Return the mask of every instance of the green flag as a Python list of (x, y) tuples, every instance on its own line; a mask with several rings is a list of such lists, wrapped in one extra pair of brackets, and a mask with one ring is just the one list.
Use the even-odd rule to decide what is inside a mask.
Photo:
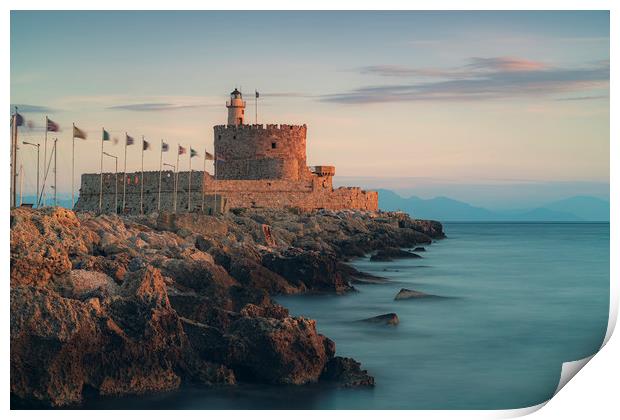
[(110, 140), (110, 136), (109, 132), (108, 132), (104, 129), (102, 129), (102, 140), (104, 141), (108, 141)]

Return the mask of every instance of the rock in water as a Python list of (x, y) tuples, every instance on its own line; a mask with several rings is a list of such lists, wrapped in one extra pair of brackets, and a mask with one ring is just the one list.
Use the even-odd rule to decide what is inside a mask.
[(378, 251), (370, 257), (370, 261), (391, 261), (396, 258), (396, 259), (409, 258), (422, 258), (422, 257), (414, 253), (398, 248), (386, 248)]
[(321, 381), (334, 382), (344, 387), (374, 386), (375, 382), (373, 377), (369, 375), (367, 371), (361, 369), (361, 364), (353, 359), (351, 358), (347, 358), (336, 356), (327, 363), (323, 372), (320, 378)]
[(375, 323), (390, 325), (394, 326), (399, 324), (399, 319), (396, 313), (387, 313), (389, 314), (385, 314), (365, 319), (361, 320), (362, 322)]
[(408, 289), (404, 288), (402, 288), (395, 297), (394, 300), (404, 300), (408, 299), (421, 298), (434, 297), (434, 295), (426, 294), (426, 293)]
[(413, 252), (424, 252), (426, 251), (424, 247), (417, 247), (413, 249)]
[(315, 321), (302, 318), (285, 318), (281, 320), (264, 318), (253, 318), (243, 317), (230, 326), (229, 345), (226, 360), (228, 366), (232, 367), (237, 377), (247, 380), (280, 384), (301, 384), (317, 382), (328, 360), (333, 357), (335, 348), (333, 342), (316, 331)]

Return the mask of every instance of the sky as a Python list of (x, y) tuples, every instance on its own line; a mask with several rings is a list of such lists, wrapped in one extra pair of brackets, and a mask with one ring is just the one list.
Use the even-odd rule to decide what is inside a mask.
[[(58, 137), (59, 193), (71, 192), (71, 123), (88, 132), (88, 140), (76, 140), (76, 186), (81, 173), (99, 172), (102, 126), (121, 142), (104, 144), (106, 152), (119, 156), (119, 168), (122, 172), (124, 132), (138, 139), (143, 135), (155, 146), (144, 154), (145, 171), (159, 169), (159, 142), (164, 138), (173, 151), (164, 154), (164, 162), (176, 163), (175, 144), (213, 151), (213, 125), (226, 123), (225, 101), (236, 86), (246, 95), (248, 122), (254, 122), (254, 90), (259, 90), (258, 122), (308, 124), (308, 165), (336, 165), (337, 183), (356, 182), (363, 187), (391, 188), (404, 195), (449, 196), (493, 208), (525, 207), (573, 195), (609, 196), (609, 13), (581, 11), (487, 12), (207, 12), (118, 12), (12, 11), (11, 16), (11, 102), (35, 126), (22, 132), (19, 139), (43, 143), (44, 115), (59, 123), (63, 131), (48, 136)], [(24, 188), (35, 190), (36, 151), (23, 146)], [(127, 172), (140, 169), (141, 155), (139, 146), (128, 147)], [(114, 159), (105, 158), (104, 171), (114, 171)], [(202, 169), (203, 159), (193, 158), (193, 169)], [(182, 155), (181, 170), (188, 170), (189, 159)]]

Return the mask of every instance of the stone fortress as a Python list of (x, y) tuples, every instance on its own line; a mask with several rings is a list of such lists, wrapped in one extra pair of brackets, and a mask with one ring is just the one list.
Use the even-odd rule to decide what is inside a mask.
[[(226, 104), (228, 111), (228, 124), (214, 126), (215, 174), (196, 170), (191, 172), (191, 198), (189, 192), (190, 172), (161, 171), (161, 196), (159, 192), (160, 171), (144, 171), (143, 212), (148, 213), (158, 210), (172, 212), (202, 212), (209, 213), (226, 211), (233, 208), (297, 208), (302, 210), (325, 209), (339, 210), (352, 209), (374, 211), (378, 209), (378, 193), (373, 191), (364, 191), (357, 187), (347, 187), (333, 188), (332, 179), (335, 174), (335, 166), (306, 166), (306, 125), (266, 124), (244, 124), (245, 104), (241, 93), (235, 88)], [(117, 209), (121, 213), (123, 182), (126, 182), (125, 213), (140, 214), (141, 172), (118, 174), (115, 188), (115, 173), (104, 173), (102, 212), (115, 212), (115, 201)], [(82, 174), (79, 198), (74, 209), (99, 211), (100, 174)], [(175, 179), (177, 192), (175, 201)]]

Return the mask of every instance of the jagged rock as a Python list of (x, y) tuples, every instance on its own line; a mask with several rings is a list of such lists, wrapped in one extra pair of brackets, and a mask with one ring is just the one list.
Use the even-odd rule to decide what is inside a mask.
[(255, 381), (260, 381), (279, 384), (300, 384), (316, 382), (323, 370), (326, 363), (332, 356), (333, 345), (331, 341), (316, 331), (315, 321), (302, 318), (286, 318), (282, 320), (263, 318), (252, 318), (244, 317), (232, 324), (229, 333), (229, 349), (226, 364), (232, 367), (237, 377)]
[[(232, 384), (237, 381), (294, 384), (334, 380), (344, 386), (370, 385), (370, 378), (353, 359), (334, 358), (336, 343), (317, 333), (314, 321), (290, 317), (286, 309), (272, 301), (273, 294), (352, 291), (349, 281), (379, 281), (342, 263), (342, 259), (355, 255), (365, 255), (377, 249), (411, 247), (443, 236), (440, 224), (416, 221), (403, 214), (336, 211), (307, 212), (265, 209), (248, 209), (216, 216), (158, 214), (139, 216), (94, 215), (57, 208), (30, 209), (20, 208), (11, 210), (11, 398), (57, 406), (79, 403), (85, 386), (105, 395), (122, 395), (174, 389), (187, 380), (207, 384)], [(392, 324), (399, 319), (393, 313), (371, 321)]]
[(362, 322), (375, 323), (381, 324), (392, 325), (394, 326), (399, 324), (399, 319), (396, 313), (389, 313), (387, 314), (379, 315), (374, 317), (368, 318), (361, 320)]
[(262, 260), (263, 265), (270, 270), (279, 274), (293, 283), (296, 287), (300, 288), (304, 287), (308, 290), (315, 291), (331, 292), (342, 293), (353, 289), (350, 285), (343, 277), (341, 270), (340, 265), (335, 256), (312, 251), (305, 251), (298, 249), (289, 249), (279, 254), (271, 253), (264, 256)]
[(321, 381), (331, 382), (335, 382), (344, 387), (356, 387), (369, 386), (371, 387), (375, 385), (375, 381), (373, 377), (369, 375), (367, 371), (361, 369), (361, 364), (352, 358), (346, 358), (337, 356), (328, 361), (320, 378)]
[(427, 250), (423, 247), (415, 247), (413, 250), (413, 252), (424, 252)]
[(176, 371), (187, 349), (187, 340), (178, 317), (169, 305), (161, 276), (156, 269), (148, 268), (130, 278), (119, 294), (108, 296), (103, 299), (91, 298), (87, 302), (62, 297), (52, 290), (30, 286), (13, 287), (11, 293), (11, 393), (24, 400), (44, 401), (57, 407), (81, 401), (83, 387), (87, 385), (106, 395), (136, 394), (173, 389), (181, 383)]

